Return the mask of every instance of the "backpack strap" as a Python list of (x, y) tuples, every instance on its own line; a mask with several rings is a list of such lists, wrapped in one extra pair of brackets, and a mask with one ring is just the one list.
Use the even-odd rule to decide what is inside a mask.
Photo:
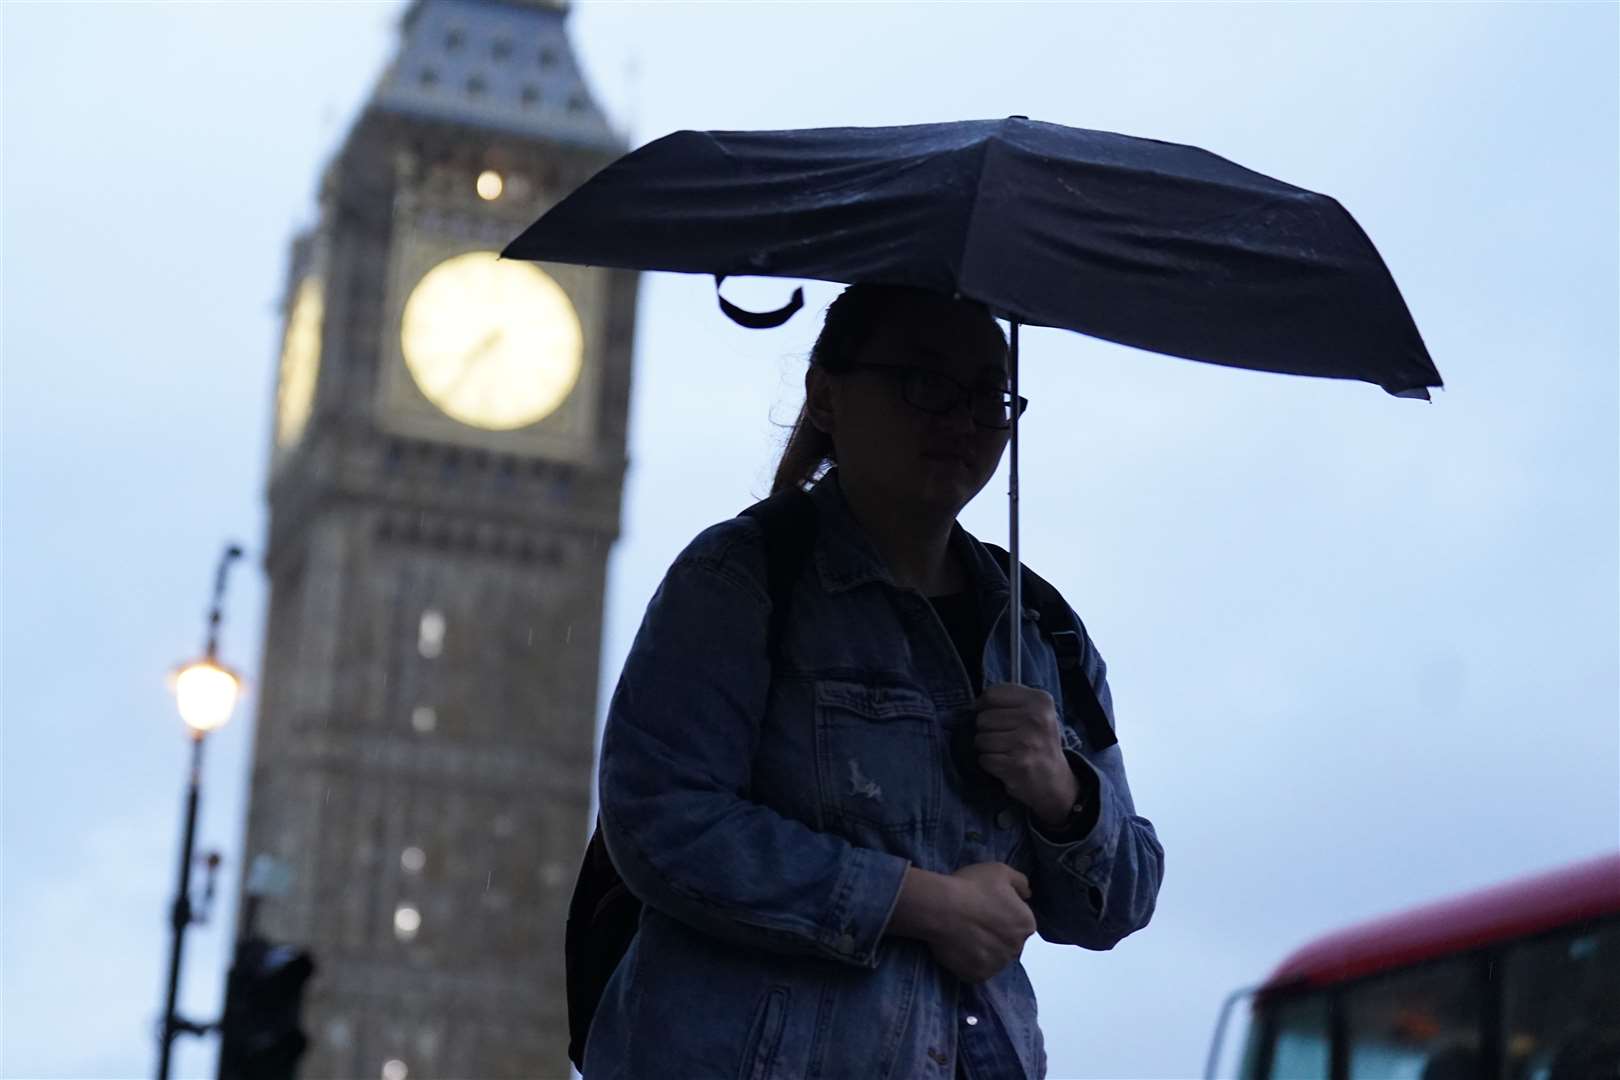
[[(1065, 709), (1083, 728), (1089, 748), (1096, 752), (1118, 743), (1117, 736), (1084, 670), (1084, 655), (1087, 636), (1082, 625), (1058, 590), (1025, 565), (1021, 564), (1022, 590), (1025, 600), (1037, 613), (1041, 635), (1052, 645), (1057, 658)], [(985, 542), (984, 547), (1005, 564), (1010, 564), (1010, 555), (1005, 549)]]
[(773, 665), (779, 660), (779, 649), (785, 633), (790, 610), (793, 585), (811, 555), (817, 533), (818, 520), (814, 503), (808, 493), (796, 487), (775, 494), (743, 510), (739, 516), (749, 516), (758, 521), (763, 531), (768, 593), (772, 604), (766, 649)]

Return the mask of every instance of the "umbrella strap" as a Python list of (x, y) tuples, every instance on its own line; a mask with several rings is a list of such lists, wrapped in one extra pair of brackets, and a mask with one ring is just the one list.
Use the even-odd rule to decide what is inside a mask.
[(752, 329), (768, 329), (781, 326), (803, 307), (804, 300), (802, 287), (796, 287), (789, 302), (779, 309), (765, 312), (751, 312), (739, 307), (720, 295), (720, 287), (726, 275), (715, 275), (717, 298), (722, 311), (737, 324)]

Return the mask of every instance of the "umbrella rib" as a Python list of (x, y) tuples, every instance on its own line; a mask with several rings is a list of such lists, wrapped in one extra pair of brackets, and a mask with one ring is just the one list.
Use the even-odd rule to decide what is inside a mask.
[(958, 285), (962, 276), (961, 269), (967, 265), (967, 257), (972, 244), (980, 206), (984, 191), (984, 179), (992, 145), (999, 145), (997, 136), (992, 135), (987, 137), (978, 144), (978, 165), (973, 184), (973, 196), (963, 233), (957, 262), (958, 272)]

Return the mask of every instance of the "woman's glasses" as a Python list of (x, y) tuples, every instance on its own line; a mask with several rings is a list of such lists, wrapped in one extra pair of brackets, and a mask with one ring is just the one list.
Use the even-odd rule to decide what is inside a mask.
[(849, 365), (850, 369), (879, 371), (899, 380), (901, 396), (907, 403), (924, 412), (936, 415), (949, 414), (965, 401), (972, 421), (979, 427), (1005, 429), (1010, 427), (1015, 399), (1020, 417), (1028, 407), (1029, 401), (1021, 396), (1016, 398), (1004, 389), (996, 387), (970, 387), (932, 369), (911, 365), (858, 362)]

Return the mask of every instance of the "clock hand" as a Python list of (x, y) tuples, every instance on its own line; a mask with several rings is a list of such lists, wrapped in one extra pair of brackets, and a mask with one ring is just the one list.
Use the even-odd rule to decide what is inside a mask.
[(504, 332), (497, 328), (489, 333), (465, 355), (458, 373), (454, 379), (442, 392), (448, 397), (456, 394), (467, 379), (478, 366), (478, 362), (503, 339)]
[(464, 362), (470, 364), (481, 357), (496, 346), (504, 336), (504, 331), (497, 328), (484, 337), (468, 354)]

